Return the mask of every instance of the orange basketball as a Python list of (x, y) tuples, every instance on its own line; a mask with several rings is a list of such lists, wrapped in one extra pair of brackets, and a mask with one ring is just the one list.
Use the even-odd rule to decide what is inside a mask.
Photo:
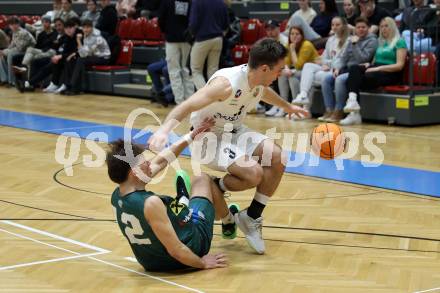
[(314, 153), (324, 159), (329, 160), (333, 159), (338, 156), (344, 151), (345, 145), (345, 137), (342, 130), (338, 125), (331, 123), (323, 123), (314, 128), (311, 137), (311, 148)]

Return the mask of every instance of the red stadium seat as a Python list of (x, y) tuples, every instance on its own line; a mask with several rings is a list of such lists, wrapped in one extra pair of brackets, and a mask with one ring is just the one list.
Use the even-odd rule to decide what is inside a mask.
[(142, 45), (145, 39), (146, 39), (148, 22), (146, 18), (142, 17), (132, 21), (130, 34), (130, 38), (135, 46), (140, 45)]
[(436, 65), (436, 58), (434, 53), (422, 53), (424, 54), (417, 55), (413, 57), (413, 68), (414, 84), (433, 85), (435, 81)]
[(33, 24), (33, 21), (31, 17), (25, 15), (21, 15), (23, 16), (20, 16), (20, 20), (27, 24)]
[(121, 21), (120, 21), (118, 30), (118, 34), (120, 38), (126, 40), (130, 39), (131, 35), (132, 27), (133, 20), (129, 18)]
[(403, 71), (403, 85), (393, 85), (382, 87), (383, 91), (387, 92), (396, 93), (400, 93), (404, 94), (409, 92), (411, 90), (426, 90), (430, 87), (425, 86), (433, 86), (435, 82), (436, 70), (436, 56), (432, 53), (425, 53), (413, 56), (413, 88), (409, 87), (410, 73), (410, 68), (409, 64), (410, 60), (408, 57)]
[(249, 54), (249, 47), (245, 45), (237, 45), (233, 48), (232, 53), (232, 59), (235, 65), (245, 64), (248, 62)]
[(149, 46), (154, 46), (163, 45), (164, 43), (164, 38), (159, 26), (157, 18), (154, 18), (147, 22), (147, 24), (146, 37), (145, 35), (146, 40), (144, 41), (144, 45)]
[(133, 43), (130, 41), (121, 41), (121, 49), (119, 53), (118, 58), (116, 62), (116, 65), (92, 66), (93, 69), (99, 71), (104, 71), (117, 70), (124, 69), (128, 68), (129, 64), (130, 66), (132, 61), (133, 47)]
[(5, 29), (7, 26), (7, 21), (4, 19), (0, 19), (0, 29)]
[(255, 19), (250, 19), (244, 23), (243, 26), (242, 30), (241, 39), (242, 43), (249, 46), (253, 44), (258, 40), (266, 35), (265, 29), (263, 23), (259, 21), (261, 20)]

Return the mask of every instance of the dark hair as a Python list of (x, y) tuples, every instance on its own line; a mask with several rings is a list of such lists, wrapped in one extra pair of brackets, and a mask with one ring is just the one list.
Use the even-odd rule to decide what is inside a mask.
[(248, 65), (250, 69), (256, 69), (262, 65), (268, 65), (271, 69), (281, 60), (285, 58), (287, 54), (287, 50), (281, 43), (276, 40), (269, 38), (263, 38), (256, 42), (251, 48), (249, 55), (249, 60)]
[(325, 9), (324, 14), (330, 15), (337, 14), (338, 14), (338, 11), (337, 6), (335, 0), (322, 0), (325, 4)]
[(55, 22), (53, 23), (60, 22), (64, 25), (65, 25), (65, 21), (64, 23), (63, 19), (59, 18), (56, 18), (56, 20), (55, 18), (53, 22)]
[(77, 26), (80, 26), (81, 24), (81, 20), (77, 17), (73, 17), (69, 19), (74, 22)]
[(289, 48), (291, 43), (292, 43), (290, 37), (292, 30), (296, 30), (300, 33), (302, 37), (302, 41), (299, 43), (295, 45), (295, 52), (298, 53), (302, 45), (305, 40), (304, 35), (304, 33), (301, 27), (296, 26), (292, 26), (289, 30), (289, 34), (288, 38)]
[[(126, 154), (124, 142), (122, 139), (119, 139), (110, 143), (110, 149), (107, 153), (106, 157), (106, 161), (108, 169), (108, 174), (111, 180), (116, 183), (120, 184), (126, 181), (131, 167), (129, 163), (114, 156), (120, 156), (124, 157)], [(138, 156), (138, 155), (143, 153), (144, 149), (139, 145), (133, 143), (132, 148), (134, 157)]]
[(357, 17), (354, 22), (355, 23), (355, 27), (357, 23), (364, 23), (368, 26), (369, 26), (369, 22), (367, 18), (360, 16), (361, 17)]
[(87, 5), (89, 2), (93, 2), (96, 7), (97, 5), (97, 1), (95, 0), (88, 0), (86, 1)]
[[(71, 5), (72, 4), (72, 0), (67, 0), (67, 3), (68, 1)], [(61, 0), (61, 2), (62, 2), (62, 1)]]
[(77, 25), (77, 22), (72, 18), (70, 19), (68, 19), (64, 24), (65, 27), (68, 28), (73, 27)]
[(83, 27), (86, 26), (93, 27), (93, 21), (89, 19), (85, 19), (82, 21), (82, 25)]
[(16, 24), (20, 24), (20, 19), (18, 17), (14, 16), (10, 17), (9, 17), (7, 21), (7, 24), (10, 25)]

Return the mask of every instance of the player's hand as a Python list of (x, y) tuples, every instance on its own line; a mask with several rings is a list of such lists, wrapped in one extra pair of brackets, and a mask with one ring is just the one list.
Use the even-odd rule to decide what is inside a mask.
[(334, 69), (333, 72), (333, 77), (336, 78), (339, 74), (340, 70), (339, 72), (339, 69)]
[(207, 132), (215, 125), (215, 121), (214, 118), (210, 117), (206, 117), (201, 124), (191, 132), (191, 138), (194, 140), (197, 136), (198, 135), (202, 133)]
[(147, 142), (148, 149), (149, 149), (154, 152), (157, 152), (162, 151), (168, 142), (168, 135), (169, 134), (165, 133), (159, 129), (151, 136)]
[(204, 265), (203, 269), (207, 269), (222, 268), (227, 266), (227, 259), (225, 254), (216, 254), (214, 255), (208, 254), (202, 257), (202, 261)]
[(306, 110), (301, 107), (295, 105), (289, 104), (289, 106), (283, 109), (288, 115), (289, 119), (291, 119), (292, 115), (293, 115), (299, 118), (306, 118), (310, 117), (310, 115), (309, 111)]

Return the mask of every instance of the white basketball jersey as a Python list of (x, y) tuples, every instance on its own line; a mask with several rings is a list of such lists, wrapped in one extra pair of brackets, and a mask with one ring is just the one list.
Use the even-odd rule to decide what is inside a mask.
[[(247, 64), (219, 70), (209, 79), (208, 83), (215, 78), (220, 76), (225, 78), (230, 82), (232, 89), (232, 93), (226, 100), (215, 102), (191, 114), (190, 123), (196, 128), (206, 117), (213, 117), (215, 120), (217, 131), (224, 129), (224, 125), (228, 123), (233, 125), (233, 129), (238, 129), (243, 123), (247, 112), (251, 109), (255, 107), (262, 97), (264, 86), (257, 86), (252, 89), (250, 89), (248, 81), (248, 69)], [(232, 129), (227, 129), (227, 131), (232, 131)]]

